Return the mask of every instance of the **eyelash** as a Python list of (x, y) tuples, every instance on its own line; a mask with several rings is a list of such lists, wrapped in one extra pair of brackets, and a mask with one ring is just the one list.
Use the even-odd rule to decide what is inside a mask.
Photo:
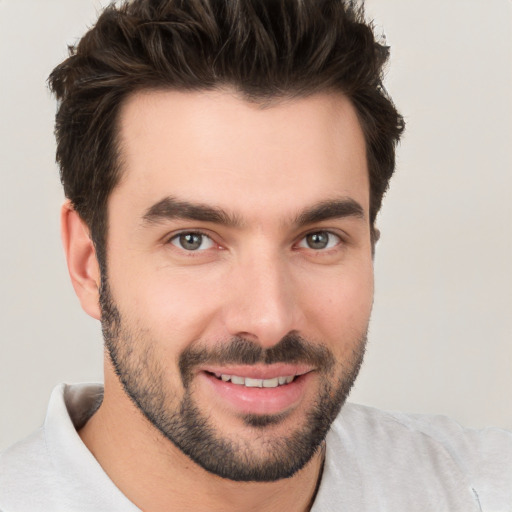
[[(172, 245), (192, 256), (205, 251), (209, 249), (216, 244), (212, 237), (208, 234), (199, 230), (193, 230), (189, 231), (182, 231), (173, 235), (167, 242)], [(296, 245), (302, 248), (309, 249), (317, 253), (330, 251), (330, 250), (334, 249), (343, 242), (343, 238), (340, 235), (328, 230), (315, 230), (303, 234)], [(197, 236), (201, 237), (201, 246), (207, 238), (210, 242), (210, 246), (204, 249), (196, 248), (198, 249), (186, 249), (179, 241), (182, 236)], [(307, 238), (316, 235), (328, 235), (327, 246), (315, 249), (301, 244), (307, 244)], [(333, 238), (337, 240), (334, 245), (329, 246)], [(221, 246), (217, 244), (217, 247), (221, 248)], [(178, 243), (174, 243), (174, 241), (178, 241)]]
[[(319, 230), (315, 231), (311, 231), (305, 234), (300, 240), (298, 245), (307, 249), (310, 249), (316, 252), (325, 252), (335, 248), (342, 243), (342, 239), (340, 235), (327, 230)], [(312, 237), (315, 235), (328, 235), (327, 245), (328, 246), (316, 249), (312, 247), (305, 247), (300, 244), (305, 243), (307, 244), (308, 237)], [(335, 238), (335, 244), (330, 246), (329, 245), (333, 240)]]
[(192, 230), (190, 231), (182, 231), (173, 235), (168, 241), (168, 243), (190, 254), (203, 252), (210, 248), (204, 249), (197, 249), (193, 250), (187, 249), (182, 246), (181, 247), (173, 242), (177, 240), (179, 241), (181, 237), (189, 235), (202, 237), (201, 246), (204, 241), (204, 239), (208, 239), (211, 243), (212, 247), (215, 243), (212, 237), (206, 233), (199, 230)]

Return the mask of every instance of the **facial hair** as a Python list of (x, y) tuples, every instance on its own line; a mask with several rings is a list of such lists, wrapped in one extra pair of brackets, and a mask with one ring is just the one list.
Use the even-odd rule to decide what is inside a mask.
[[(237, 336), (212, 347), (199, 343), (190, 344), (179, 356), (178, 368), (184, 392), (179, 401), (165, 380), (171, 369), (163, 367), (156, 350), (159, 344), (148, 337), (147, 331), (129, 328), (123, 320), (120, 312), (113, 300), (105, 278), (100, 291), (101, 321), (105, 345), (113, 367), (126, 393), (139, 410), (160, 433), (197, 464), (207, 471), (224, 478), (236, 481), (268, 482), (290, 477), (306, 465), (316, 453), (345, 401), (356, 378), (363, 360), (366, 342), (366, 332), (352, 343), (353, 349), (348, 359), (340, 363), (326, 346), (309, 342), (295, 332), (291, 332), (267, 350), (252, 341)], [(317, 397), (310, 409), (304, 412), (304, 419), (297, 429), (287, 435), (276, 435), (270, 429), (286, 419), (287, 414), (245, 414), (242, 418), (245, 425), (255, 431), (254, 437), (259, 439), (258, 447), (241, 436), (233, 439), (223, 434), (210, 420), (209, 416), (198, 407), (193, 395), (194, 370), (205, 364), (223, 365), (232, 364), (249, 365), (258, 363), (271, 364), (275, 363), (308, 364), (315, 368), (320, 383)]]

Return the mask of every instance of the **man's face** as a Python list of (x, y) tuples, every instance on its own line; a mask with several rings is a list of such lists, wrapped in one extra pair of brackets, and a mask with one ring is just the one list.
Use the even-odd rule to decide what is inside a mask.
[(342, 95), (324, 94), (283, 102), (264, 108), (246, 102), (230, 92), (151, 92), (131, 96), (122, 111), (120, 129), (123, 178), (110, 197), (107, 273), (102, 292), (103, 329), (113, 365), (128, 395), (153, 425), (204, 469), (233, 480), (274, 480), (292, 475), (313, 456), (347, 395), (362, 361), (373, 294), (372, 252), (369, 221), (369, 188), (363, 135), (353, 107)]

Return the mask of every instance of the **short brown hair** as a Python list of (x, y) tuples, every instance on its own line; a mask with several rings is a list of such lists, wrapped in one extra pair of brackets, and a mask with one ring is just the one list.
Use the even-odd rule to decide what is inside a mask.
[(131, 0), (116, 6), (112, 4), (103, 11), (96, 23), (70, 51), (70, 56), (50, 73), (49, 83), (59, 102), (56, 118), (57, 159), (66, 196), (89, 227), (101, 266), (106, 262), (107, 204), (109, 195), (118, 182), (120, 171), (116, 126), (120, 107), (127, 96), (141, 89), (209, 90), (229, 86), (251, 101), (263, 101), (285, 97), (303, 97), (317, 92), (339, 91), (348, 97), (357, 111), (365, 137), (370, 181), (370, 220), (372, 228), (395, 165), (395, 148), (405, 124), (382, 85), (383, 67), (389, 55), (388, 47), (378, 42), (369, 23), (365, 21), (363, 8), (354, 1), (332, 0)]

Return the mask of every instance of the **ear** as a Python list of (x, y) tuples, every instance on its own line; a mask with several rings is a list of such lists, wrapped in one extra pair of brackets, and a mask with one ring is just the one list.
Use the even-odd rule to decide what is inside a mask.
[(101, 276), (94, 246), (87, 226), (72, 206), (70, 201), (66, 201), (61, 208), (61, 233), (69, 274), (75, 291), (85, 312), (94, 318), (100, 320), (101, 314), (99, 303), (99, 292), (101, 281)]

